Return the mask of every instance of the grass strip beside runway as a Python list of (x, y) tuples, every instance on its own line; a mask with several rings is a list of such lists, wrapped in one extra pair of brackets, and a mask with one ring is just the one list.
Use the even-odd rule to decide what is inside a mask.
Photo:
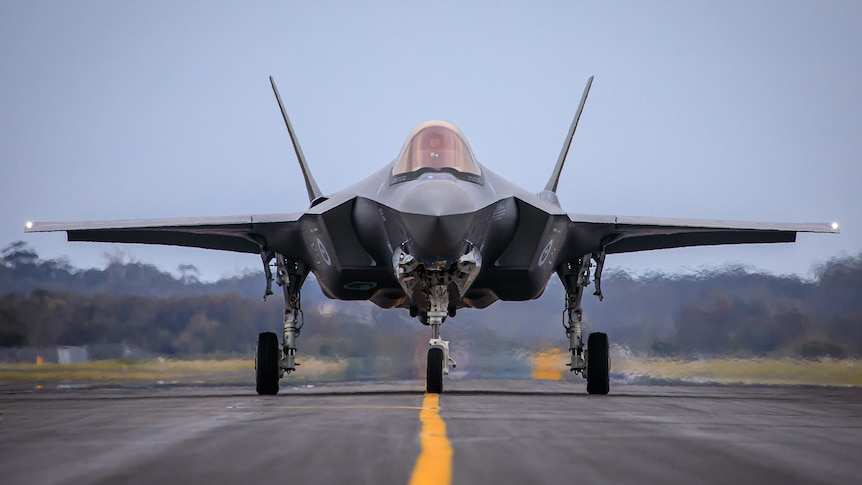
[[(254, 384), (254, 359), (198, 360), (151, 359), (138, 361), (120, 360), (93, 361), (71, 364), (0, 364), (0, 386), (33, 385), (137, 385), (160, 384)], [(339, 380), (348, 365), (346, 361), (304, 358), (301, 363), (304, 372), (291, 376), (291, 380), (299, 382), (311, 380)]]
[(862, 386), (862, 360), (824, 360), (814, 361), (794, 359), (711, 359), (686, 361), (682, 362), (664, 359), (631, 359), (616, 361), (612, 372), (619, 372), (631, 378), (641, 376), (650, 378), (693, 383), (783, 385)]
[[(642, 384), (658, 382), (782, 385), (862, 386), (862, 360), (854, 359), (812, 361), (797, 359), (739, 359), (725, 358), (690, 360), (686, 361), (632, 356), (612, 357), (612, 379)], [(136, 361), (95, 361), (73, 364), (0, 364), (0, 387), (13, 388), (35, 386), (53, 387), (67, 385), (74, 386), (180, 384), (223, 384), (254, 385), (254, 361), (250, 358), (219, 360), (179, 360), (155, 359)], [(304, 356), (298, 372), (290, 375), (289, 383), (350, 381), (359, 362), (355, 359), (324, 359)], [(568, 353), (563, 350), (553, 349), (536, 353), (518, 363), (524, 370), (516, 372), (516, 378), (532, 378), (538, 380), (577, 380), (564, 365), (569, 361)], [(386, 376), (372, 373), (365, 379), (392, 380)], [(485, 372), (480, 378), (495, 378), (492, 373)], [(467, 378), (471, 377), (469, 369), (465, 369)]]
[[(814, 360), (763, 358), (752, 359), (720, 358), (689, 360), (681, 360), (629, 356), (612, 356), (611, 376), (621, 376), (628, 381), (642, 383), (653, 381), (669, 381), (686, 383), (785, 385), (862, 386), (862, 361), (854, 359), (830, 359)], [(569, 373), (565, 364), (570, 361), (568, 352), (557, 349), (548, 349), (534, 354), (531, 360), (533, 380), (561, 380)]]

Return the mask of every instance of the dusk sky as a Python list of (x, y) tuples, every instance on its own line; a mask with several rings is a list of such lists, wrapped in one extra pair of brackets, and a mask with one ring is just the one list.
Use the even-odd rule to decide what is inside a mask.
[(831, 258), (862, 253), (862, 1), (652, 2), (224, 2), (6, 1), (0, 5), (0, 247), (20, 239), (30, 243), (44, 259), (66, 255), (76, 267), (103, 267), (116, 250), (173, 272), (180, 263), (195, 264), (206, 281), (260, 266), (257, 255), (153, 246), (66, 242), (64, 234), (23, 234), (25, 221), (68, 221), (259, 214), (300, 211), (309, 206), (303, 181), (267, 77), (273, 74), (317, 183), (326, 194), (342, 189), (393, 160), (413, 126), (429, 118), (450, 120), (464, 132), (480, 162), (526, 189), (539, 192), (549, 177), (588, 76), (596, 77), (558, 188), (564, 209), (580, 213), (784, 222), (840, 222), (842, 235), (800, 235), (796, 244), (679, 249), (610, 256), (605, 269), (689, 271), (738, 263), (766, 271), (811, 277), (814, 266)]

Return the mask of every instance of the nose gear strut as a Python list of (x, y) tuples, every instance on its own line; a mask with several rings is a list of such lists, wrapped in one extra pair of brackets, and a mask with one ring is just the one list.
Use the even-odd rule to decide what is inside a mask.
[(430, 393), (442, 393), (443, 382), (442, 377), (449, 374), (449, 365), (456, 366), (456, 362), (449, 356), (449, 342), (441, 338), (441, 327), (444, 319), (448, 312), (449, 295), (447, 287), (442, 285), (434, 285), (429, 298), (430, 308), (427, 314), (427, 321), (431, 328), (432, 334), (429, 344), (428, 364), (426, 380), (426, 391)]
[(449, 366), (456, 367), (456, 362), (449, 356), (449, 342), (441, 338), (441, 327), (447, 316), (454, 317), (458, 303), (472, 284), (481, 269), (481, 255), (478, 249), (470, 243), (468, 250), (457, 260), (447, 265), (438, 265), (427, 267), (407, 252), (403, 246), (395, 249), (393, 256), (393, 268), (398, 281), (411, 303), (411, 316), (418, 316), (421, 322), (430, 326), (432, 335), (430, 340), (427, 364), (426, 389), (428, 393), (442, 393), (443, 377), (449, 374)]

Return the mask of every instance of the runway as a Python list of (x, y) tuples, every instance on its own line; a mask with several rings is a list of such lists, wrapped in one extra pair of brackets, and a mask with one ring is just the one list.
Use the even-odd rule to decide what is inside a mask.
[(324, 384), (311, 387), (284, 385), (278, 396), (257, 397), (251, 388), (173, 387), (127, 389), (43, 390), (0, 392), (0, 482), (5, 484), (100, 483), (359, 483), (399, 484), (446, 481), (445, 470), (453, 484), (504, 483), (857, 483), (862, 470), (859, 452), (862, 441), (862, 388), (615, 386), (609, 396), (586, 396), (581, 382), (452, 380), (436, 405), (423, 394), (421, 382)]

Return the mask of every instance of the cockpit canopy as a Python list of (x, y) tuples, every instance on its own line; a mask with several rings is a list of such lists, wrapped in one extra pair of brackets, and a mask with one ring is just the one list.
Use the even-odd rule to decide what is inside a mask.
[(454, 171), (462, 174), (480, 177), (481, 171), (469, 146), (460, 130), (452, 124), (444, 121), (435, 120), (422, 123), (413, 130), (404, 145), (399, 156), (394, 165), (392, 175), (395, 176), (417, 172), (423, 169)]

